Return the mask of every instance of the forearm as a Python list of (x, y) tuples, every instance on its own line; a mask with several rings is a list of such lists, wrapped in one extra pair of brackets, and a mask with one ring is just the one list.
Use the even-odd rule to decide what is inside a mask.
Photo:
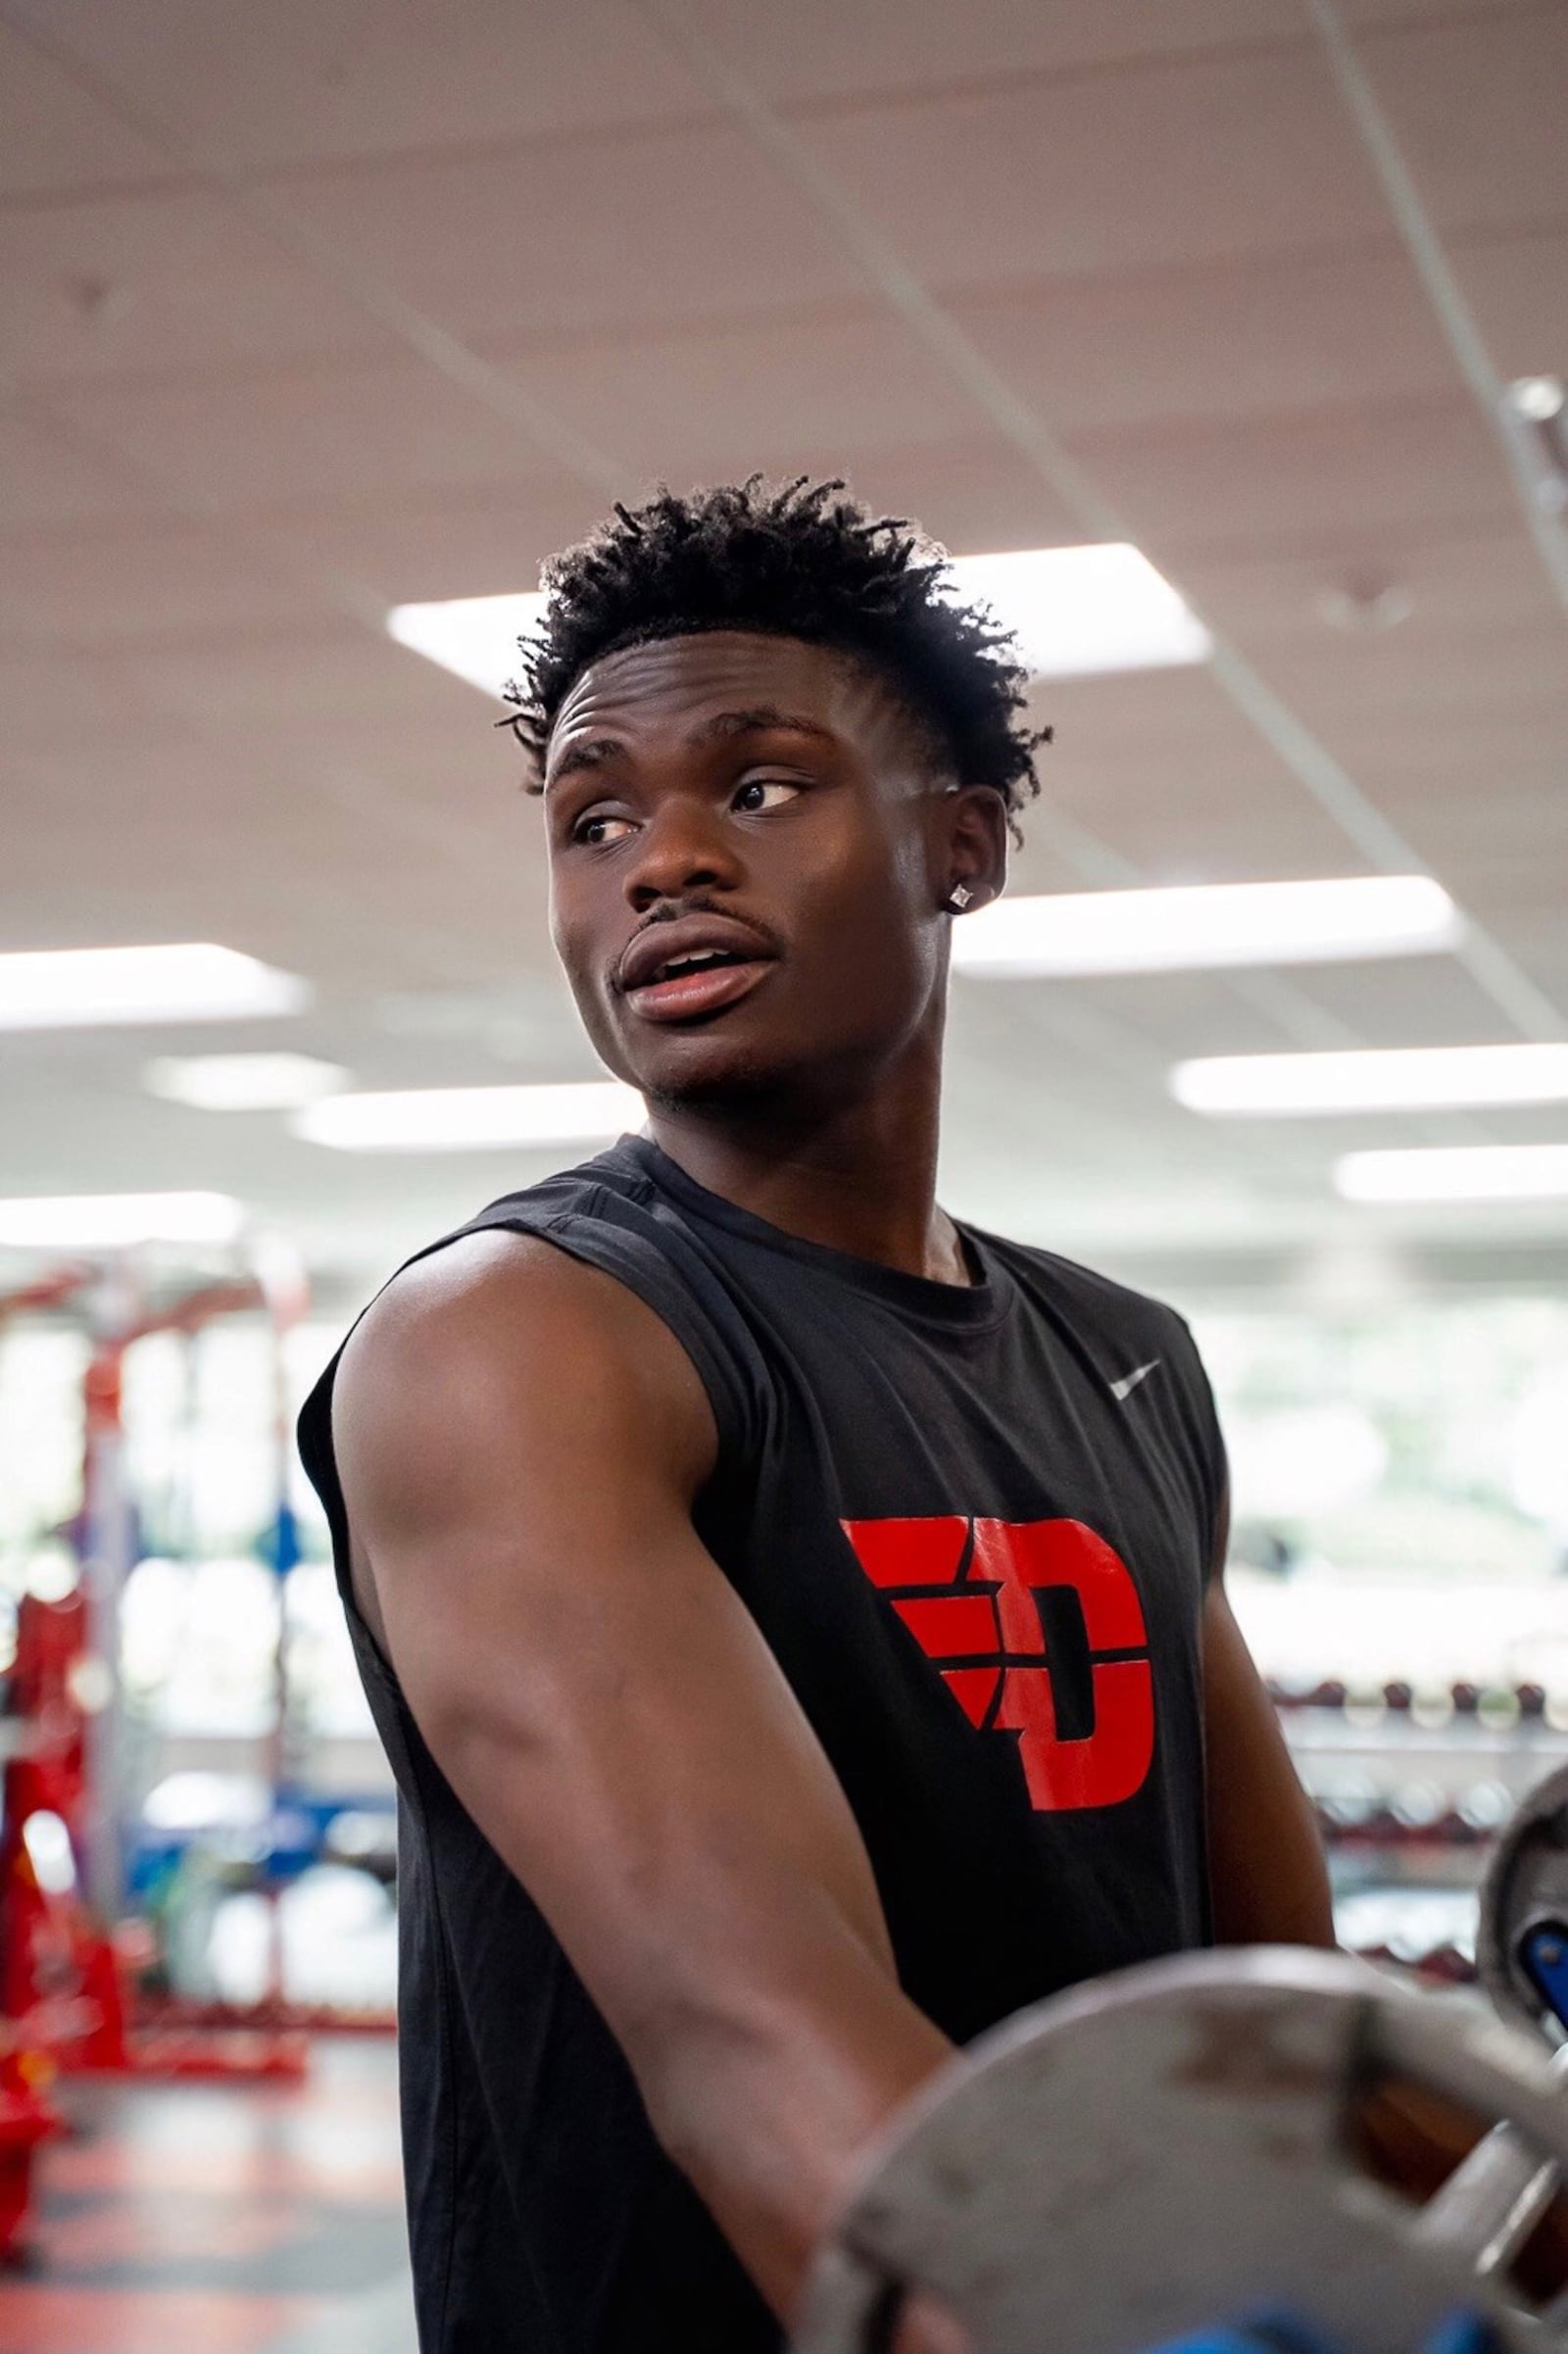
[(1336, 1942), (1326, 1863), (1310, 1806), (1303, 1792), (1280, 1771), (1269, 1777), (1270, 1786), (1242, 1805), (1222, 1797), (1210, 1803), (1209, 1851), (1215, 1941), (1225, 1945), (1275, 1942), (1332, 1947)]
[(709, 1957), (701, 1982), (672, 1986), (624, 2038), (662, 2143), (691, 2181), (776, 2314), (793, 2321), (815, 2245), (850, 2188), (864, 2149), (903, 2101), (951, 2056), (951, 2043), (904, 1994), (861, 1938), (813, 1896), (804, 1896), (788, 1951), (774, 1951), (765, 1975), (747, 1965), (728, 1970)]

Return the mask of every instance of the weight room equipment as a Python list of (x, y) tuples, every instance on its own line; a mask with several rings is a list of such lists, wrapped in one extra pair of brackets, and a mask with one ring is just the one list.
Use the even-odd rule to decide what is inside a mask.
[(1497, 1840), (1483, 1884), (1477, 1960), (1481, 1979), (1501, 2016), (1523, 2029), (1568, 2042), (1568, 1769), (1550, 1775), (1526, 1796)]
[[(228, 2035), (140, 2025), (117, 1937), (124, 1906), (124, 1810), (118, 1634), (121, 1594), (135, 1555), (134, 1508), (123, 1476), (122, 1391), (124, 1354), (137, 1341), (159, 1332), (195, 1333), (216, 1317), (261, 1307), (270, 1321), (275, 1373), (278, 1496), (274, 1544), (280, 1577), (296, 1559), (285, 1484), (292, 1436), (284, 1377), (284, 1341), (305, 1306), (303, 1287), (274, 1253), (262, 1248), (243, 1274), (152, 1305), (143, 1298), (130, 1262), (72, 1265), (0, 1297), (0, 1319), (70, 1307), (83, 1316), (93, 1346), (84, 1377), (82, 1500), (76, 1531), (81, 1582), (60, 1602), (24, 1595), (19, 1612), (17, 1657), (0, 1690), (0, 2266), (25, 2256), (38, 2150), (65, 2127), (51, 2094), (59, 2077), (83, 2072), (226, 2080), (299, 2080), (307, 2065), (306, 2037), (284, 2022), (274, 1931), (273, 2000), (266, 2017)], [(286, 1692), (280, 1638), (277, 1667), (278, 1726), (267, 1763), (273, 1790), (279, 1784)]]
[[(1468, 2345), (1478, 2354), (1552, 2354), (1568, 2347), (1568, 2296), (1545, 2311), (1526, 2304), (1508, 2270), (1568, 2176), (1567, 2023), (1557, 2002), (1568, 1868), (1568, 1771), (1529, 1795), (1500, 1839), (1486, 1888), (1482, 1968), (1508, 2025), (1452, 1996), (1422, 1993), (1347, 1955), (1270, 1947), (1177, 1956), (1076, 1988), (1022, 2013), (968, 2048), (897, 2119), (820, 2255), (794, 2354), (874, 2354), (889, 2343), (901, 2299), (913, 2287), (936, 2291), (973, 2331), (979, 2354), (1432, 2354)], [(1354, 2122), (1361, 2099), (1392, 2081), (1440, 2097), (1493, 2129), (1424, 2206), (1378, 2180)]]

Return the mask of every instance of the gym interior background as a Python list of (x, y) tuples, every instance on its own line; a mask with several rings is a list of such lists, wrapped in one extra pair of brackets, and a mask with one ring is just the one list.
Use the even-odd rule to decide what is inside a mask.
[(380, 0), (5, 1), (0, 8), (4, 789), (0, 895), (0, 1650), (8, 1820), (0, 1912), (0, 2341), (13, 2353), (408, 2354), (389, 2034), (396, 1900), (389, 1783), (354, 1676), (318, 1510), (286, 1444), (293, 1407), (359, 1306), (413, 1248), (633, 1123), (581, 1040), (546, 938), (539, 820), (495, 698), (543, 558), (652, 482), (827, 472), (942, 539), (1024, 632), (1055, 741), (998, 926), (957, 926), (942, 1193), (953, 1211), (1102, 1266), (1179, 1304), (1205, 1348), (1233, 1450), (1235, 1596), (1329, 1837), (1345, 1941), (1446, 1979), (1471, 1969), (1478, 1866), (1511, 1796), (1568, 1754), (1568, 10), (1547, 0)]

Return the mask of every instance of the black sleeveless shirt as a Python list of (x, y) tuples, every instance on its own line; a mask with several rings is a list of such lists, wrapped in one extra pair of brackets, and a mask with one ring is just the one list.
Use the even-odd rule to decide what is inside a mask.
[[(588, 1163), (494, 1202), (452, 1236), (496, 1226), (535, 1235), (626, 1283), (674, 1332), (704, 1383), (719, 1432), (718, 1465), (693, 1515), (703, 1541), (754, 1615), (840, 1778), (869, 1852), (905, 1990), (951, 2037), (964, 2042), (1016, 2008), (1076, 1981), (1208, 1939), (1199, 1632), (1225, 1474), (1211, 1398), (1187, 1327), (1173, 1311), (1052, 1254), (959, 1226), (979, 1280), (966, 1289), (918, 1278), (794, 1238), (695, 1184), (648, 1140), (629, 1137)], [(300, 1451), (327, 1512), (358, 1665), (400, 1790), (400, 2017), (403, 2133), (420, 2354), (761, 2354), (782, 2336), (706, 2210), (655, 2139), (627, 2064), (545, 1921), (449, 1788), (355, 1604), (329, 1418), (335, 1356), (302, 1409)]]

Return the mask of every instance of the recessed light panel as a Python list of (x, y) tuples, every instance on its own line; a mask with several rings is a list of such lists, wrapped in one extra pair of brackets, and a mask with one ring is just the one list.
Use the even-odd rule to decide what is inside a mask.
[(157, 1058), (146, 1065), (142, 1076), (149, 1093), (202, 1109), (222, 1110), (293, 1109), (346, 1088), (352, 1075), (341, 1067), (305, 1054), (257, 1053)]
[[(1137, 548), (1123, 542), (959, 557), (952, 561), (953, 589), (961, 602), (985, 602), (1015, 638), (1031, 672), (1044, 679), (1201, 662), (1213, 649), (1207, 632), (1175, 590)], [(402, 605), (390, 611), (386, 627), (395, 639), (495, 697), (517, 668), (517, 639), (537, 629), (547, 601), (539, 594), (514, 594)]]
[(220, 1245), (234, 1241), (243, 1227), (245, 1213), (241, 1202), (220, 1193), (192, 1192), (0, 1199), (0, 1245), (24, 1248), (91, 1251), (123, 1248), (154, 1242)]
[(547, 602), (542, 594), (525, 593), (406, 604), (391, 610), (385, 625), (394, 639), (497, 699), (517, 668), (517, 640), (537, 629)]
[(303, 1140), (339, 1150), (365, 1152), (444, 1152), (554, 1146), (612, 1140), (629, 1127), (640, 1126), (646, 1114), (642, 1098), (627, 1086), (611, 1082), (354, 1093), (328, 1098), (297, 1112), (288, 1124)]
[(952, 567), (959, 599), (986, 603), (1014, 637), (1032, 674), (1045, 679), (1193, 664), (1205, 661), (1213, 649), (1210, 636), (1174, 588), (1134, 545), (1116, 542), (956, 558)]
[(952, 953), (954, 968), (972, 975), (1000, 977), (1065, 976), (1347, 960), (1444, 951), (1462, 938), (1463, 921), (1449, 897), (1431, 877), (1376, 877), (1319, 881), (1201, 886), (1003, 899), (955, 922)]
[(1523, 1043), (1494, 1046), (1214, 1057), (1181, 1062), (1170, 1073), (1171, 1093), (1191, 1109), (1217, 1116), (1288, 1116), (1568, 1101), (1568, 1045)]
[(295, 1013), (310, 1001), (306, 982), (216, 943), (182, 944), (0, 954), (0, 1030), (241, 1019)]
[(1336, 1189), (1346, 1199), (1365, 1202), (1446, 1202), (1549, 1199), (1568, 1196), (1568, 1144), (1368, 1151), (1343, 1155), (1333, 1172)]

